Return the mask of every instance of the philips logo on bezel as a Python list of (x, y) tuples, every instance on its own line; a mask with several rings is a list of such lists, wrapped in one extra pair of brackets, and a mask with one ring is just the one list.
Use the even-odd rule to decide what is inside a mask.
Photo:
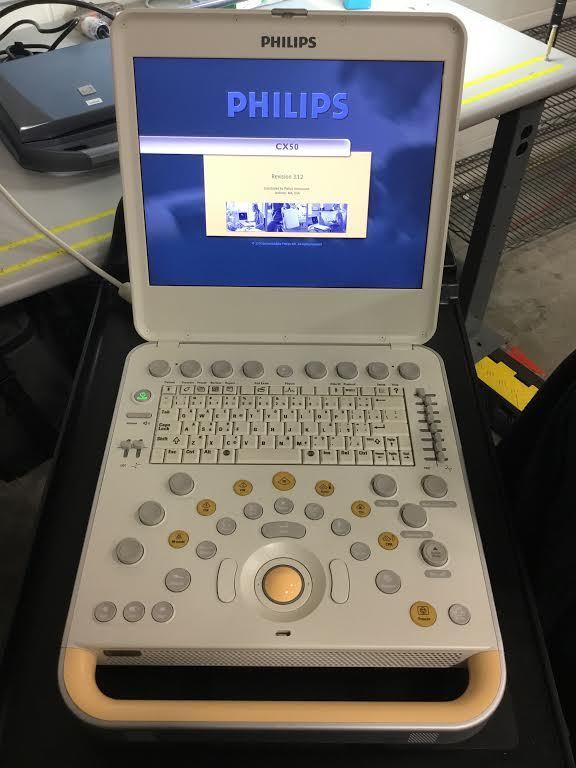
[(315, 36), (310, 37), (302, 36), (261, 36), (261, 47), (282, 48), (315, 48), (317, 45), (317, 40)]

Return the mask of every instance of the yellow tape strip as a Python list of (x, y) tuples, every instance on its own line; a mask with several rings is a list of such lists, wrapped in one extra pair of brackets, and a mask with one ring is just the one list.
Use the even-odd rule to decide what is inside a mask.
[(491, 96), (522, 84), (553, 73), (564, 67), (560, 64), (559, 64), (517, 79), (504, 84), (471, 96), (462, 100), (462, 106), (464, 106), (474, 102), (482, 100)]
[[(4, 267), (0, 267), (0, 278), (32, 267), (39, 264), (50, 261), (67, 253), (62, 249), (57, 249), (28, 259), (24, 261)], [(78, 250), (83, 250), (89, 247), (105, 241), (110, 240), (113, 232), (109, 231), (72, 244), (72, 247)]]
[(464, 83), (463, 87), (464, 89), (472, 87), (489, 80), (497, 78), (514, 71), (518, 70), (536, 63), (543, 62), (546, 58), (543, 56), (538, 56), (509, 66), (485, 75), (479, 77), (473, 80)]
[[(116, 209), (107, 209), (107, 210), (88, 216), (74, 220), (62, 225), (50, 229), (50, 231), (57, 234), (63, 232), (95, 222), (114, 215)], [(30, 244), (46, 238), (41, 232), (18, 240), (6, 243), (0, 246), (0, 253), (6, 252), (22, 246)]]

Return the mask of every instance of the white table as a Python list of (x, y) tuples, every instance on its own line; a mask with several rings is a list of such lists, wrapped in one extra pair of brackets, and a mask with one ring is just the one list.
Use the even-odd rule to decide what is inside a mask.
[[(434, 11), (451, 13), (460, 18), (466, 27), (468, 36), (465, 82), (460, 127), (464, 129), (504, 114), (514, 115), (514, 126), (504, 126), (501, 119), (494, 147), (499, 166), (511, 172), (516, 181), (516, 188), (510, 190), (509, 180), (500, 172), (496, 190), (508, 187), (508, 196), (478, 222), (480, 228), (496, 229), (497, 238), (487, 243), (477, 237), (477, 246), (470, 249), (466, 302), (469, 308), (474, 304), (474, 289), (477, 284), (482, 284), (481, 306), (486, 301), (505, 239), (502, 223), (513, 209), (539, 118), (541, 107), (532, 108), (546, 97), (576, 85), (576, 59), (554, 50), (550, 62), (544, 61), (545, 45), (518, 32), (448, 0), (373, 0), (372, 9), (376, 11)], [(25, 171), (18, 166), (4, 146), (0, 145), (1, 182), (41, 221), (51, 227), (70, 227), (59, 234), (68, 242), (77, 246), (97, 262), (104, 258), (113, 222), (113, 211), (122, 193), (118, 172), (111, 170), (71, 176), (51, 176)], [(69, 257), (56, 254), (57, 249), (41, 237), (32, 242), (28, 239), (36, 233), (0, 198), (0, 306), (73, 279), (83, 274), (85, 270)], [(312, 10), (343, 10), (340, 0), (286, 0), (281, 7), (306, 7)], [(514, 158), (520, 135), (529, 123), (531, 130), (525, 153)], [(479, 280), (481, 269), (488, 266), (488, 277)]]

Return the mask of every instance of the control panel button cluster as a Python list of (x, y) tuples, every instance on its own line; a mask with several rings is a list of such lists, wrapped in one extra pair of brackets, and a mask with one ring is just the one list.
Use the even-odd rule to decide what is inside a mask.
[[(369, 517), (372, 511), (369, 501), (359, 499), (349, 504), (352, 518), (336, 517), (328, 520), (329, 530), (338, 538), (353, 540), (345, 545), (349, 559), (335, 558), (326, 563), (330, 598), (336, 605), (348, 602), (354, 569), (385, 565), (390, 556), (383, 554), (399, 548), (399, 537), (391, 531), (381, 531), (374, 542), (352, 539), (353, 519)], [(391, 501), (398, 493), (398, 483), (391, 474), (377, 473), (370, 479), (370, 489), (378, 499), (394, 508), (397, 521), (407, 527), (399, 534), (412, 538), (424, 538), (415, 551), (424, 567), (423, 574), (430, 578), (450, 578), (451, 572), (445, 569), (449, 556), (447, 546), (422, 529), (428, 524), (428, 512), (423, 503)], [(321, 525), (326, 513), (324, 502), (308, 501), (299, 511), (290, 495), (297, 483), (297, 476), (283, 469), (269, 478), (271, 487), (288, 495), (278, 495), (268, 508), (281, 518), (267, 521), (254, 528), (266, 540), (290, 541), (303, 539), (308, 533), (307, 525)], [(294, 560), (279, 559), (263, 565), (255, 579), (256, 597), (274, 610), (299, 610), (309, 598), (314, 588), (313, 580), (306, 567)], [(115, 619), (136, 625), (145, 616), (147, 609), (141, 601), (134, 600), (119, 608), (114, 602), (105, 599), (93, 608), (94, 621), (104, 624)], [(231, 603), (237, 598), (238, 562), (224, 553), (224, 558), (217, 564), (216, 593), (220, 603)], [(379, 594), (392, 596), (402, 592), (402, 576), (390, 566), (373, 570), (374, 585)], [(145, 549), (139, 538), (127, 537), (115, 544), (116, 561), (133, 567), (144, 558)], [(167, 593), (184, 593), (192, 586), (192, 575), (186, 562), (168, 570), (162, 577)], [(405, 606), (412, 622), (422, 628), (433, 627), (439, 619), (436, 607), (424, 599)], [(169, 512), (156, 500), (146, 500), (137, 508), (136, 519), (141, 525), (154, 528), (164, 522)], [(188, 472), (175, 472), (167, 478), (167, 487), (175, 497), (186, 497), (196, 489), (196, 482)], [(441, 499), (448, 495), (448, 485), (442, 476), (428, 474), (421, 478), (421, 489), (428, 498)], [(165, 599), (148, 608), (152, 621), (161, 624), (173, 618), (175, 611), (173, 603)], [(452, 603), (447, 611), (447, 619), (454, 625), (464, 627), (471, 622), (471, 612), (465, 604)], [(246, 521), (256, 521), (264, 515), (264, 505), (258, 501), (246, 501), (237, 509)], [(199, 560), (210, 561), (218, 554), (219, 546), (211, 539), (197, 542), (194, 550)], [(228, 514), (216, 520), (214, 527), (216, 535), (227, 537), (237, 532), (238, 521)], [(319, 479), (312, 485), (316, 494), (329, 502), (336, 489), (331, 480)], [(167, 537), (168, 546), (177, 550), (188, 545), (190, 538), (188, 531), (174, 530)], [(252, 480), (240, 478), (231, 485), (235, 495), (241, 498), (254, 493)], [(203, 499), (194, 504), (199, 516), (208, 517), (216, 511), (217, 503), (211, 499)], [(354, 529), (355, 536), (362, 530), (360, 520)], [(296, 519), (301, 513), (307, 524)], [(373, 551), (371, 544), (380, 546)]]
[[(148, 366), (148, 373), (155, 378), (164, 378), (171, 373), (179, 374), (183, 377), (189, 379), (197, 378), (205, 370), (198, 360), (185, 360), (173, 368), (167, 360), (158, 359), (150, 362)], [(354, 361), (342, 361), (336, 364), (334, 371), (335, 375), (344, 380), (352, 380), (357, 378), (359, 374), (359, 367)], [(322, 361), (308, 361), (304, 366), (304, 372), (308, 378), (315, 380), (322, 380), (330, 373), (327, 365)], [(264, 376), (266, 372), (264, 364), (257, 360), (251, 360), (243, 363), (240, 367), (238, 372), (251, 379), (258, 379)], [(227, 360), (219, 360), (211, 363), (208, 369), (209, 373), (219, 379), (226, 379), (233, 375), (235, 371), (231, 362)], [(366, 365), (365, 370), (369, 377), (376, 380), (385, 380), (389, 375), (389, 368), (385, 363), (378, 361), (373, 361)], [(398, 367), (398, 373), (401, 378), (411, 381), (420, 378), (420, 367), (414, 362), (403, 362)], [(294, 368), (290, 364), (284, 363), (276, 366), (274, 373), (281, 378), (291, 378), (294, 374)]]

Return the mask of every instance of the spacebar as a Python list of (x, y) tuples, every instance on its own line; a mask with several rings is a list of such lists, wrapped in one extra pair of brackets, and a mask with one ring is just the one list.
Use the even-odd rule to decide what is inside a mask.
[(243, 448), (236, 451), (236, 464), (301, 464), (302, 460), (301, 449), (269, 449)]

